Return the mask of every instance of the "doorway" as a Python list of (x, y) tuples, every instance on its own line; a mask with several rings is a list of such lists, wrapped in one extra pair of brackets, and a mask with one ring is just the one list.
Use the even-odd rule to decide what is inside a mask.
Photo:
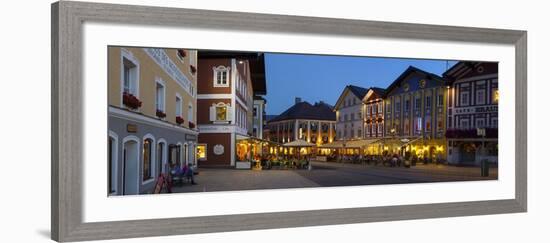
[(138, 189), (139, 179), (138, 177), (139, 173), (138, 166), (139, 158), (138, 145), (137, 141), (130, 140), (124, 143), (123, 148), (123, 169), (124, 173), (123, 186), (123, 195), (133, 195), (138, 194)]

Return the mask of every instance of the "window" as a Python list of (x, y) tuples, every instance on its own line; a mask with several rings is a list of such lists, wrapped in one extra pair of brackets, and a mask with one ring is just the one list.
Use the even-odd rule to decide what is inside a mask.
[(361, 133), (362, 135), (361, 131), (362, 133), (361, 129), (358, 129), (357, 132), (357, 137), (361, 137)]
[(383, 111), (383, 104), (384, 103), (380, 102), (378, 104), (378, 113), (382, 113)]
[(159, 81), (157, 81), (156, 84), (156, 110), (164, 112), (165, 110), (165, 89), (163, 84)]
[(253, 117), (255, 118), (259, 117), (257, 115), (258, 108), (255, 106), (253, 109)]
[(190, 102), (188, 105), (188, 121), (191, 122), (193, 121), (194, 114), (193, 107), (193, 106)]
[(492, 118), (491, 121), (491, 125), (493, 128), (497, 128), (498, 126), (498, 118)]
[(383, 131), (383, 124), (382, 123), (378, 123), (378, 133), (380, 133), (380, 135)]
[(498, 104), (499, 96), (499, 92), (497, 88), (493, 88), (492, 91), (492, 103), (494, 104)]
[(178, 96), (176, 96), (176, 103), (175, 112), (176, 116), (177, 116), (181, 117), (182, 113), (182, 99)]
[(460, 103), (462, 106), (466, 106), (469, 105), (469, 92), (467, 91), (463, 91), (462, 93), (461, 91), (460, 99)]
[(377, 109), (377, 105), (375, 104), (372, 105), (373, 109), (373, 114), (374, 114), (378, 113)]
[(353, 113), (351, 114), (350, 115), (350, 119), (353, 121), (355, 118), (355, 114)]
[(358, 119), (361, 119), (362, 117), (361, 112), (358, 112), (357, 115)]
[(144, 140), (143, 145), (143, 165), (142, 169), (143, 177), (143, 182), (152, 178), (152, 143), (153, 143), (152, 139), (148, 138)]
[(229, 122), (231, 119), (231, 107), (229, 104), (225, 104), (221, 102), (220, 103), (214, 104), (210, 107), (210, 121), (215, 122)]
[(410, 106), (410, 101), (409, 100), (405, 100), (405, 105), (404, 110), (405, 112), (409, 112)]
[(400, 103), (398, 100), (395, 105), (395, 110), (396, 112), (400, 112)]
[(485, 104), (485, 95), (486, 91), (484, 90), (476, 90), (476, 104)]
[(228, 79), (229, 69), (229, 68), (223, 66), (213, 67), (214, 75), (214, 87), (229, 87)]
[(137, 67), (135, 63), (124, 57), (123, 60), (123, 92), (130, 94), (137, 95)]
[(372, 113), (372, 109), (371, 105), (368, 105), (368, 115), (371, 115)]
[(484, 128), (485, 126), (485, 119), (476, 119), (476, 128)]
[(392, 104), (388, 103), (386, 105), (386, 111), (387, 113), (391, 113), (391, 105)]
[(460, 128), (465, 129), (469, 128), (469, 120), (465, 119), (461, 119), (463, 120), (460, 120)]
[(161, 172), (165, 172), (165, 169), (163, 168), (164, 156), (165, 143), (163, 142), (159, 142), (157, 145), (157, 151), (156, 151), (158, 167), (159, 168)]
[(347, 121), (348, 121), (348, 115), (346, 113), (344, 116), (344, 120)]
[(437, 105), (439, 106), (443, 106), (443, 95), (439, 94), (441, 95), (438, 95)]
[(108, 190), (109, 194), (117, 193), (116, 192), (116, 188), (117, 172), (116, 168), (117, 164), (117, 142), (117, 138), (110, 135), (108, 137), (108, 171), (109, 175), (108, 186)]
[(421, 101), (420, 98), (416, 98), (415, 101), (415, 105), (414, 103), (415, 110), (420, 110), (421, 105)]
[(431, 100), (431, 96), (426, 96), (426, 109), (430, 109), (431, 107), (432, 102)]

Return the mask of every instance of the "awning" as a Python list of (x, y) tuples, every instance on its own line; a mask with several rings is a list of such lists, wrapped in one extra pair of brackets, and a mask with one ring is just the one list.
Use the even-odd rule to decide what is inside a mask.
[(311, 143), (310, 143), (304, 140), (296, 140), (291, 142), (283, 144), (283, 146), (288, 147), (312, 147), (316, 145)]
[(319, 146), (319, 148), (334, 148), (332, 149), (341, 148), (361, 148), (367, 146), (380, 140), (382, 139), (362, 139), (360, 140), (340, 141), (336, 141), (332, 143), (326, 144)]

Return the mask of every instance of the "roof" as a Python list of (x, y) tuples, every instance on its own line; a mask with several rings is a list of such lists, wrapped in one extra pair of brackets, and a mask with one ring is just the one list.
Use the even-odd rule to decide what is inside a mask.
[(356, 96), (360, 99), (364, 99), (362, 98), (367, 94), (368, 90), (368, 89), (362, 87), (351, 85), (347, 85), (346, 88), (347, 88)]
[(265, 61), (264, 54), (256, 52), (246, 52), (224, 51), (198, 50), (198, 58), (202, 59), (213, 58), (232, 58), (245, 59), (249, 61), (253, 90), (255, 95), (267, 95), (266, 88)]
[(343, 90), (338, 99), (336, 103), (334, 108), (337, 108), (343, 101), (344, 103), (344, 98), (347, 94), (347, 92), (350, 92), (361, 100), (363, 99), (368, 92), (368, 89), (361, 87), (353, 85), (347, 85)]
[(316, 120), (325, 120), (336, 121), (336, 115), (334, 111), (332, 106), (323, 102), (318, 102), (313, 105), (305, 101), (295, 104), (279, 115), (267, 121), (272, 122), (278, 121), (299, 119)]
[(386, 89), (381, 88), (377, 87), (370, 87), (369, 90), (373, 90), (373, 92), (380, 96), (383, 96), (385, 94), (386, 90)]
[(439, 80), (445, 82), (444, 78), (436, 74), (431, 73), (415, 67), (413, 66), (409, 66), (400, 76), (395, 79), (385, 91), (384, 97), (391, 92), (394, 88), (398, 87), (401, 82), (404, 79), (410, 74), (414, 72), (425, 76), (426, 78)]
[[(465, 61), (459, 61), (445, 72), (444, 71), (443, 76), (451, 83), (459, 79), (471, 76), (493, 74), (498, 74), (498, 63), (494, 62)], [(481, 71), (477, 69), (481, 67)]]

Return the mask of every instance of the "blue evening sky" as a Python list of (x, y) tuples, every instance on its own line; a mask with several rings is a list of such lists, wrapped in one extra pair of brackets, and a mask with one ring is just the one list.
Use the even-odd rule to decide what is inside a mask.
[(449, 67), (455, 64), (455, 61), (436, 60), (408, 59), (363, 57), (314, 55), (281, 54), (265, 53), (267, 88), (267, 108), (266, 115), (278, 115), (293, 105), (295, 97), (301, 97), (303, 101), (307, 101), (312, 104), (321, 100), (329, 104), (334, 105), (345, 86), (350, 84), (366, 88), (373, 87), (387, 88), (399, 75), (411, 65), (429, 72), (440, 75)]

